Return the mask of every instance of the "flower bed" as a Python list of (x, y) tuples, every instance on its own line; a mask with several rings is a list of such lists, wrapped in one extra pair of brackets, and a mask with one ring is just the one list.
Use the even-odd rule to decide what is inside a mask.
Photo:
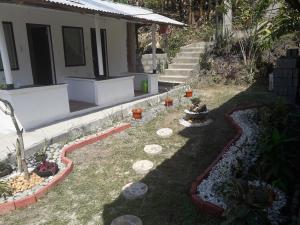
[[(233, 112), (230, 116), (230, 120), (237, 129), (238, 133), (234, 139), (225, 147), (223, 151), (212, 165), (200, 176), (197, 179), (193, 184), (191, 192), (193, 201), (204, 211), (211, 214), (221, 216), (224, 211), (228, 207), (223, 195), (217, 190), (226, 182), (235, 179), (235, 174), (237, 170), (241, 171), (244, 175), (248, 173), (250, 167), (254, 165), (258, 157), (257, 149), (257, 145), (259, 134), (259, 129), (256, 117), (257, 114), (255, 109), (247, 109)], [(279, 190), (268, 185), (261, 181), (252, 181), (248, 183), (255, 186), (268, 186), (274, 193), (276, 197), (272, 204), (272, 206), (267, 209), (268, 217), (272, 224), (276, 224), (279, 219), (280, 209), (285, 205), (286, 201), (284, 193)]]
[[(5, 198), (4, 197), (0, 199), (0, 214), (4, 214), (12, 210), (25, 207), (35, 203), (37, 200), (43, 196), (51, 189), (63, 180), (67, 176), (70, 174), (73, 168), (73, 162), (65, 156), (73, 151), (86, 145), (91, 144), (95, 142), (103, 139), (111, 135), (122, 131), (130, 127), (130, 124), (122, 124), (117, 127), (112, 128), (98, 134), (89, 136), (71, 143), (66, 146), (62, 148), (57, 145), (55, 145), (56, 150), (50, 150), (54, 148), (50, 148), (46, 152), (48, 160), (51, 157), (55, 157), (50, 159), (57, 162), (59, 169), (59, 173), (54, 176), (51, 176), (42, 180), (40, 183), (32, 187), (28, 185), (29, 189), (21, 192), (17, 192), (12, 196)], [(1, 179), (3, 181), (7, 181), (11, 180), (21, 175), (15, 172)], [(29, 161), (29, 165), (33, 167), (29, 167), (29, 171), (33, 171), (36, 164), (32, 157)], [(32, 180), (36, 180), (36, 175), (34, 175)]]

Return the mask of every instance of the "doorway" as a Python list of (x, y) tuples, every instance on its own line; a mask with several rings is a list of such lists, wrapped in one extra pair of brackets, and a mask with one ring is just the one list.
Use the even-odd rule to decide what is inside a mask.
[(27, 30), (29, 46), (30, 57), (32, 70), (33, 78), (34, 85), (51, 85), (56, 83), (56, 79), (54, 69), (53, 51), (52, 46), (50, 26), (48, 25), (27, 24)]
[(108, 78), (109, 74), (108, 62), (107, 49), (107, 40), (106, 29), (100, 29), (101, 42), (102, 50), (103, 68), (103, 74), (99, 74), (98, 60), (97, 45), (96, 33), (95, 28), (91, 28), (91, 40), (92, 52), (93, 64), (94, 74), (97, 79), (99, 79), (103, 77), (106, 78)]

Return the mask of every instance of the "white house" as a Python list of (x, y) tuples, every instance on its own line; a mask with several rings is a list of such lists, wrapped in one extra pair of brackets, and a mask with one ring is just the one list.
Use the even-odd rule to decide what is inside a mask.
[[(104, 107), (135, 99), (142, 81), (148, 81), (148, 94), (156, 94), (158, 90), (158, 80), (155, 72), (156, 68), (155, 53), (155, 35), (156, 25), (171, 25), (182, 26), (182, 23), (154, 13), (149, 10), (137, 7), (100, 0), (13, 0), (0, 2), (0, 84), (5, 84), (6, 88), (0, 89), (0, 98), (8, 100), (13, 106), (20, 125), (26, 130), (35, 128), (55, 121), (73, 116), (77, 113), (95, 107)], [(136, 23), (152, 24), (153, 36), (153, 74), (135, 74), (136, 46), (135, 27)], [(9, 118), (3, 114), (0, 114), (0, 131), (11, 130), (12, 126)]]

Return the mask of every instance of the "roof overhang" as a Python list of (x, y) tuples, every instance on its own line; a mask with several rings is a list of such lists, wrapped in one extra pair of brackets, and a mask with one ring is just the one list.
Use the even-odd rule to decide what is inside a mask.
[(26, 5), (45, 8), (79, 13), (84, 14), (88, 14), (97, 15), (119, 19), (122, 19), (137, 23), (150, 24), (154, 23), (162, 25), (160, 24), (179, 26), (185, 26), (185, 24), (153, 12), (151, 10), (135, 6), (117, 3), (110, 2), (102, 0), (5, 0), (1, 3), (12, 3), (22, 5)]

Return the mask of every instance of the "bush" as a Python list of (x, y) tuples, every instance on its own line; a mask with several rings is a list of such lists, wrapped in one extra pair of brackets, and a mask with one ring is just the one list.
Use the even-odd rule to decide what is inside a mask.
[(13, 170), (12, 168), (8, 163), (4, 162), (0, 162), (0, 177), (3, 177), (10, 174), (10, 172), (11, 174)]
[(0, 83), (0, 91), (2, 89), (6, 89), (6, 84)]
[(12, 191), (10, 187), (5, 182), (1, 181), (0, 182), (0, 197), (4, 197), (6, 199), (7, 196), (11, 196), (12, 195)]

